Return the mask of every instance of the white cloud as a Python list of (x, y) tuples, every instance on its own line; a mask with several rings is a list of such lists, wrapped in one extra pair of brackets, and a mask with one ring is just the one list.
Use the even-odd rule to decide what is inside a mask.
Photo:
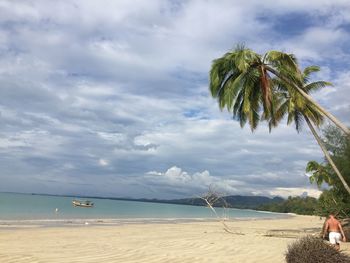
[[(312, 159), (321, 160), (322, 155), (307, 129), (298, 135), (293, 128), (282, 124), (270, 134), (264, 125), (252, 134), (247, 126), (244, 130), (225, 112), (220, 112), (215, 101), (210, 98), (207, 85), (208, 71), (212, 60), (223, 54), (237, 43), (245, 42), (247, 46), (261, 52), (271, 48), (295, 52), (304, 64), (320, 63), (327, 69), (316, 77), (328, 80), (333, 78), (336, 87), (314, 94), (318, 101), (342, 120), (349, 122), (349, 79), (347, 59), (349, 55), (346, 44), (349, 39), (349, 31), (346, 26), (350, 19), (347, 1), (231, 1), (123, 1), (89, 1), (51, 2), (39, 1), (0, 1), (0, 36), (0, 111), (0, 151), (7, 159), (0, 162), (2, 184), (0, 190), (15, 189), (19, 185), (8, 177), (20, 178), (23, 185), (28, 185), (28, 191), (35, 191), (35, 184), (27, 183), (38, 179), (33, 175), (52, 180), (44, 184), (53, 191), (56, 184), (70, 192), (101, 193), (107, 189), (111, 195), (130, 195), (150, 197), (166, 197), (170, 189), (174, 190), (173, 195), (181, 196), (203, 191), (211, 183), (229, 194), (252, 194), (260, 192), (266, 194), (278, 188), (300, 189), (309, 184), (303, 170), (305, 162)], [(278, 27), (285, 17), (294, 17), (298, 23), (285, 23), (283, 29)], [(96, 187), (82, 186), (87, 177)]]
[(179, 192), (184, 196), (191, 196), (204, 194), (210, 189), (214, 189), (222, 194), (230, 193), (238, 191), (240, 186), (244, 185), (244, 183), (240, 181), (231, 179), (224, 179), (210, 175), (209, 171), (195, 172), (193, 174), (189, 174), (189, 173), (176, 166), (173, 166), (163, 173), (164, 172), (151, 171), (146, 173), (144, 177), (145, 182), (156, 191), (164, 191), (163, 189), (171, 188), (175, 189)]
[(19, 151), (25, 153), (23, 152), (29, 151), (31, 155), (37, 155), (44, 156), (47, 154), (51, 154), (57, 152), (61, 150), (60, 145), (66, 140), (60, 136), (53, 135), (46, 131), (42, 130), (35, 129), (33, 130), (29, 130), (23, 131), (16, 133), (10, 133), (5, 135), (0, 141), (0, 148), (13, 148), (12, 151), (17, 151), (19, 150), (15, 148), (24, 149)]
[(304, 31), (299, 35), (282, 43), (286, 50), (297, 55), (299, 59), (308, 61), (312, 60), (318, 63), (327, 59), (336, 59), (343, 60), (345, 55), (340, 46), (347, 44), (350, 39), (350, 34), (348, 31), (334, 27), (327, 28), (323, 27), (313, 27)]
[(272, 190), (269, 192), (271, 195), (285, 197), (285, 198), (289, 196), (301, 196), (307, 194), (307, 196), (318, 198), (321, 193), (323, 193), (319, 190), (310, 188), (287, 188), (280, 187)]
[(100, 164), (98, 165), (104, 166), (108, 166), (109, 165), (109, 161), (105, 159), (99, 159), (98, 163)]
[(104, 139), (113, 143), (118, 144), (125, 142), (127, 139), (125, 134), (119, 133), (113, 133), (101, 132), (97, 132), (98, 136), (99, 136)]

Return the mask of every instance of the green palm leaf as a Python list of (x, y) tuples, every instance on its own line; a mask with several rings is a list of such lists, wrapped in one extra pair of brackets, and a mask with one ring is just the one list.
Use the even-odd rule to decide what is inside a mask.
[(315, 81), (317, 82), (313, 82), (305, 86), (304, 87), (303, 89), (308, 93), (312, 91), (316, 91), (325, 87), (329, 86), (333, 86), (334, 85), (330, 82), (322, 81)]

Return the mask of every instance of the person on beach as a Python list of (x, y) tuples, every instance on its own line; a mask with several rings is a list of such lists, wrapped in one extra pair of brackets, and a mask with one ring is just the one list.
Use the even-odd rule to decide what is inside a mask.
[(342, 241), (345, 242), (346, 242), (346, 238), (344, 232), (340, 223), (335, 217), (333, 214), (330, 214), (325, 226), (323, 234), (323, 238), (327, 237), (326, 236), (326, 233), (329, 232), (329, 242), (333, 245), (334, 245), (337, 250), (340, 248), (339, 243), (342, 237)]

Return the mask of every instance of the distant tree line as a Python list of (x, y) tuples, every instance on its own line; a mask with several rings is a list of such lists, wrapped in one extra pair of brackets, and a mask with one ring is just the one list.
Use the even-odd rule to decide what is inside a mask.
[(258, 207), (257, 209), (259, 210), (275, 212), (284, 213), (294, 213), (304, 215), (315, 215), (317, 210), (318, 205), (318, 201), (316, 198), (310, 197), (293, 197), (289, 196), (288, 199), (281, 202), (276, 203), (264, 204)]

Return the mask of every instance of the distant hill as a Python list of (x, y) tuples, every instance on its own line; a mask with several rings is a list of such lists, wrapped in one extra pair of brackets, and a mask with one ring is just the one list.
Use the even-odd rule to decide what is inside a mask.
[[(216, 207), (221, 207), (225, 206), (233, 208), (248, 209), (256, 209), (260, 208), (265, 205), (280, 204), (286, 200), (280, 197), (275, 197), (271, 198), (263, 196), (250, 196), (233, 195), (229, 196), (225, 196), (220, 199), (221, 200), (212, 205)], [(133, 201), (146, 202), (159, 203), (178, 204), (185, 205), (206, 206), (205, 201), (200, 198), (194, 198), (172, 199), (162, 199), (130, 198), (109, 197), (87, 196), (65, 195), (38, 194), (32, 193), (32, 195), (64, 196), (66, 197), (83, 198), (107, 199), (114, 200)]]
[[(280, 197), (268, 198), (270, 197), (260, 196), (251, 196), (231, 195), (233, 196), (228, 196), (222, 197), (222, 199), (217, 202), (213, 204), (213, 206), (220, 207), (225, 206), (225, 202), (228, 207), (234, 208), (251, 209), (255, 209), (262, 205), (270, 204), (275, 203), (279, 203), (284, 201), (284, 199)], [(197, 205), (204, 206), (206, 205), (205, 201), (199, 198), (187, 198), (185, 199), (167, 200), (171, 203), (180, 204)]]
[[(263, 196), (249, 196), (233, 195), (231, 196), (224, 196), (221, 200), (212, 205), (216, 207), (221, 207), (225, 205), (232, 208), (251, 209), (256, 209), (262, 205), (274, 204), (279, 203), (286, 201), (280, 197), (275, 197), (271, 198)], [(147, 202), (160, 203), (177, 204), (186, 205), (205, 206), (207, 205), (203, 199), (197, 198), (193, 198), (173, 199), (169, 200), (157, 199), (142, 199), (120, 198), (111, 198), (109, 199), (119, 200), (134, 201)]]

